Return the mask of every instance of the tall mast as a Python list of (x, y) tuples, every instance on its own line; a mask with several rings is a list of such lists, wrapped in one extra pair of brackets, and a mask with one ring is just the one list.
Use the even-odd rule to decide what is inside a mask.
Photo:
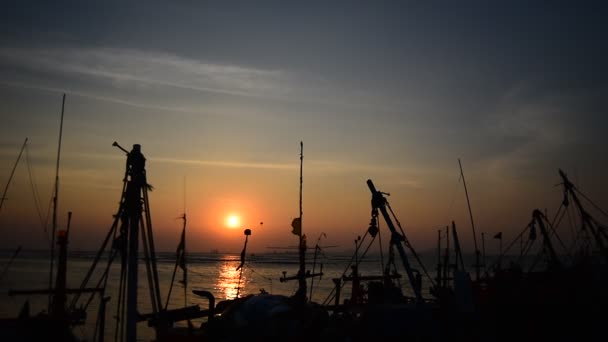
[[(64, 92), (62, 99), (62, 104), (59, 135), (57, 155), (56, 162), (56, 174), (54, 187), (53, 208), (52, 224), (51, 245), (50, 269), (49, 278), (49, 289), (51, 289), (52, 285), (54, 266), (54, 259), (55, 237), (57, 226), (57, 209), (59, 189), (59, 167), (61, 151), (62, 135), (65, 101), (66, 95)], [(49, 309), (51, 304), (52, 297), (53, 296), (49, 295)]]
[(458, 159), (461, 175), (463, 182), (468, 208), (472, 228), (474, 245), (475, 251), (476, 262), (475, 266), (476, 272), (476, 279), (480, 279), (480, 253), (477, 244), (475, 228), (472, 212), (465, 180), (460, 159)]
[(187, 223), (186, 210), (186, 178), (184, 175), (183, 186), (183, 227), (183, 243), (182, 260), (183, 276), (182, 281), (184, 288), (184, 307), (188, 306), (187, 305), (188, 299), (187, 293), (188, 287), (187, 269), (186, 262), (187, 262), (186, 257), (186, 227)]
[(26, 137), (19, 154), (17, 159), (14, 165), (5, 188), (1, 199), (0, 200), (0, 212), (6, 197), (6, 196), (9, 186), (14, 175), (14, 173), (19, 162), (28, 140), (28, 138)]
[(305, 300), (307, 286), (306, 281), (305, 264), (306, 242), (303, 236), (301, 228), (302, 226), (302, 196), (303, 174), (303, 143), (301, 140), (300, 145), (301, 149), (300, 160), (300, 176), (299, 199), (299, 221), (300, 225), (299, 244), (299, 261), (300, 265), (298, 274), (299, 288), (298, 292), (301, 297)]

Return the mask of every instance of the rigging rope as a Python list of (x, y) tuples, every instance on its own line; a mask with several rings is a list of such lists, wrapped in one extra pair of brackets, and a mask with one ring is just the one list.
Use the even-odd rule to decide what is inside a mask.
[(386, 201), (386, 205), (389, 209), (390, 212), (397, 224), (403, 236), (405, 245), (410, 249), (414, 257), (422, 269), (424, 273), (431, 283), (432, 286), (436, 286), (436, 285), (433, 279), (422, 262), (419, 256), (407, 238), (403, 230), (400, 222), (397, 218), (392, 209), (388, 201)]
[(25, 146), (26, 162), (30, 184), (38, 217), (40, 221), (46, 241), (50, 245), (52, 244), (52, 240), (49, 236), (47, 231), (48, 223), (51, 211), (51, 207), (53, 203), (53, 198), (50, 199), (46, 216), (43, 220), (42, 215), (40, 201), (40, 196), (39, 191), (36, 185), (34, 174), (32, 169), (30, 160), (29, 155), (29, 149), (27, 145)]

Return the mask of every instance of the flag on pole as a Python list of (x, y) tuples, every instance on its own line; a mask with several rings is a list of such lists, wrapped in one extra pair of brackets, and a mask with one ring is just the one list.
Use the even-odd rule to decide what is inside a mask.
[(251, 234), (251, 230), (249, 229), (245, 229), (244, 233), (246, 237), (245, 240), (244, 246), (241, 253), (240, 258), (240, 263), (238, 267), (235, 269), (237, 270), (241, 269), (244, 266), (246, 254), (246, 249), (248, 241), (248, 236), (252, 235)]
[(187, 284), (187, 274), (186, 265), (185, 244), (185, 228), (182, 232), (180, 242), (177, 248), (178, 266), (182, 269), (183, 273), (183, 278), (181, 282), (185, 287)]
[(500, 232), (498, 233), (493, 237), (496, 239), (502, 239), (502, 232)]
[(241, 253), (240, 258), (240, 263), (238, 267), (235, 269), (237, 270), (241, 269), (244, 265), (245, 260), (246, 248), (246, 243)]
[(294, 218), (291, 225), (293, 229), (292, 230), (292, 234), (300, 236), (301, 234), (301, 218)]

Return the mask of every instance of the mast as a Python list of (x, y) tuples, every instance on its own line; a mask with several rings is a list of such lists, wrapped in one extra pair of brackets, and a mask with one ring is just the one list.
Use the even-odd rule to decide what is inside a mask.
[[(52, 225), (51, 242), (50, 272), (49, 275), (49, 289), (53, 288), (52, 287), (53, 276), (54, 266), (54, 258), (55, 238), (57, 226), (57, 209), (59, 189), (59, 167), (61, 151), (62, 136), (62, 132), (64, 115), (64, 111), (66, 95), (64, 92), (62, 99), (62, 104), (59, 135), (57, 155), (56, 162), (56, 172), (54, 188), (53, 207)], [(49, 295), (49, 310), (51, 306), (52, 297), (53, 296)]]
[(441, 230), (438, 230), (437, 249), (437, 275), (436, 280), (437, 278), (438, 287), (442, 287), (442, 280), (441, 276), (442, 272), (441, 253)]
[(444, 267), (443, 271), (444, 277), (444, 286), (447, 287), (449, 282), (450, 260), (450, 235), (449, 228), (447, 225), (445, 229), (446, 235), (446, 247), (444, 257), (444, 263), (443, 261)]
[(184, 175), (183, 186), (183, 202), (184, 206), (183, 215), (183, 230), (182, 234), (183, 238), (183, 246), (181, 262), (180, 266), (182, 267), (183, 274), (182, 281), (184, 288), (184, 307), (188, 306), (187, 305), (188, 299), (188, 286), (187, 267), (186, 262), (187, 264), (186, 249), (186, 226), (187, 222), (186, 211), (186, 178)]
[(300, 158), (300, 175), (299, 198), (299, 222), (300, 226), (299, 243), (299, 267), (298, 278), (299, 284), (298, 291), (298, 295), (305, 301), (307, 286), (306, 282), (305, 263), (306, 244), (306, 240), (303, 236), (301, 226), (302, 228), (302, 217), (303, 213), (302, 208), (302, 198), (303, 176), (303, 143), (301, 140), (300, 145), (301, 149)]
[(299, 283), (298, 288), (294, 296), (297, 301), (302, 304), (306, 303), (307, 299), (306, 297), (307, 293), (307, 285), (306, 278), (309, 278), (323, 275), (322, 271), (316, 274), (307, 273), (305, 269), (305, 255), (307, 247), (306, 244), (306, 235), (302, 234), (302, 195), (303, 173), (303, 142), (300, 142), (301, 151), (300, 156), (300, 171), (299, 206), (299, 217), (293, 219), (291, 226), (292, 226), (292, 234), (299, 236), (299, 270), (296, 276), (287, 276), (285, 271), (283, 273), (283, 277), (279, 278), (280, 282), (284, 282), (297, 279)]
[(14, 165), (5, 188), (1, 199), (0, 200), (0, 211), (1, 211), (4, 201), (5, 201), (8, 188), (14, 175), (14, 173), (19, 162), (28, 140), (28, 138), (26, 137), (19, 154), (17, 159)]
[(482, 264), (484, 268), (484, 272), (486, 272), (486, 257), (485, 240), (485, 233), (483, 232), (481, 233), (482, 245)]
[(414, 270), (411, 266), (408, 259), (404, 248), (404, 244), (408, 244), (406, 236), (398, 233), (394, 225), (386, 208), (386, 204), (387, 202), (383, 192), (378, 191), (375, 187), (371, 179), (367, 179), (367, 184), (372, 194), (372, 210), (376, 212), (379, 209), (383, 216), (391, 233), (391, 239), (392, 245), (396, 247), (400, 255), (402, 262), (415, 295), (417, 303), (422, 304), (423, 300), (421, 292), (421, 283), (415, 278), (417, 278), (414, 274)]
[(465, 180), (460, 159), (458, 159), (461, 175), (463, 182), (468, 208), (472, 229), (475, 252), (476, 261), (475, 265), (476, 273), (476, 279), (479, 280), (480, 276), (480, 253), (478, 248), (477, 243), (475, 228), (471, 207)]

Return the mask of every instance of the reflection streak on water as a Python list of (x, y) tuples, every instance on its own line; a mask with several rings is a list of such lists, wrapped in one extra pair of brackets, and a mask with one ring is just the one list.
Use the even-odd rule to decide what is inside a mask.
[[(238, 261), (223, 261), (220, 267), (220, 274), (218, 278), (215, 286), (216, 290), (224, 295), (226, 299), (232, 299), (236, 298), (237, 294), (240, 270), (235, 270), (239, 263)], [(241, 282), (240, 287), (244, 288), (247, 282), (247, 278), (244, 272), (241, 278)]]

